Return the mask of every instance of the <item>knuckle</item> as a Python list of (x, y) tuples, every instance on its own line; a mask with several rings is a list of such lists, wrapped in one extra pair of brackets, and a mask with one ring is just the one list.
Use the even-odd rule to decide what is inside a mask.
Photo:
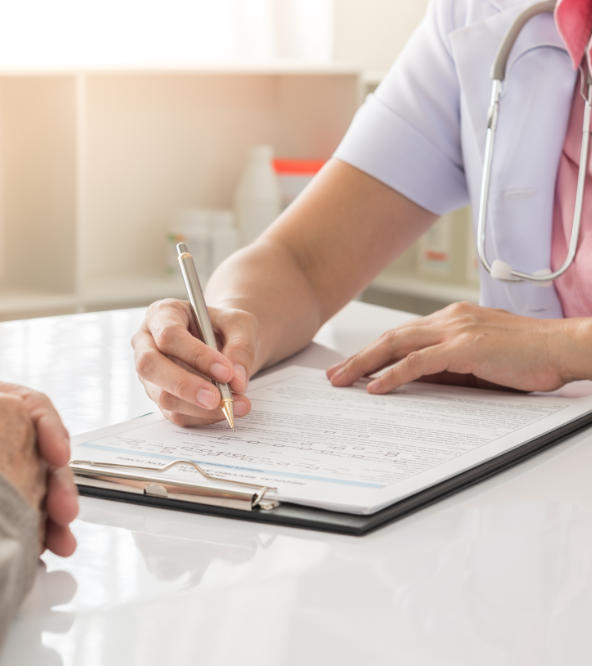
[(158, 362), (158, 354), (156, 351), (148, 349), (143, 351), (136, 356), (136, 370), (141, 377), (150, 378)]
[(419, 367), (421, 365), (422, 357), (421, 352), (415, 350), (412, 351), (406, 356), (405, 361), (408, 367), (412, 369)]
[(138, 345), (141, 338), (145, 336), (144, 330), (140, 329), (131, 337), (130, 342), (131, 345), (133, 349), (136, 349), (137, 345)]
[(447, 307), (448, 311), (453, 317), (461, 319), (464, 318), (469, 318), (472, 320), (475, 318), (478, 312), (478, 308), (475, 304), (468, 301), (460, 301), (457, 303), (453, 303)]
[(473, 308), (472, 304), (466, 301), (460, 301), (452, 304), (447, 307), (448, 312), (454, 317), (458, 317), (463, 316), (472, 312)]
[(398, 337), (396, 329), (390, 329), (383, 334), (384, 341), (389, 347), (393, 347), (395, 345), (397, 337)]
[(466, 348), (476, 342), (478, 342), (482, 335), (481, 333), (475, 333), (471, 330), (471, 326), (466, 326), (462, 332), (457, 335), (456, 340), (457, 345), (461, 348)]
[(19, 396), (2, 394), (0, 397), (0, 421), (2, 428), (0, 432), (0, 439), (4, 440), (12, 446), (17, 445), (22, 447), (32, 441), (34, 437), (34, 429), (33, 420), (23, 401)]
[(189, 354), (189, 358), (187, 360), (189, 364), (192, 368), (199, 369), (207, 365), (206, 361), (208, 355), (214, 353), (204, 344), (200, 341), (196, 340), (196, 344)]
[(167, 391), (161, 390), (158, 395), (156, 401), (160, 407), (162, 407), (164, 410), (171, 411), (177, 406), (178, 400), (177, 398)]
[(225, 350), (225, 351), (229, 358), (238, 360), (249, 369), (254, 364), (255, 351), (252, 345), (244, 339), (240, 339), (232, 342)]
[(171, 325), (160, 328), (153, 332), (153, 338), (158, 348), (166, 352), (174, 349), (178, 342), (180, 332), (185, 330), (179, 325)]
[(172, 397), (176, 396), (182, 398), (190, 395), (192, 385), (191, 376), (186, 377), (181, 377), (175, 380), (172, 389)]
[(29, 389), (27, 393), (28, 399), (38, 405), (45, 407), (49, 407), (53, 408), (51, 401), (46, 394), (36, 390)]
[(344, 364), (342, 369), (346, 372), (355, 372), (360, 360), (360, 353), (358, 352), (349, 358)]
[(160, 315), (164, 311), (168, 311), (172, 309), (184, 309), (186, 303), (178, 299), (168, 298), (164, 298), (166, 299), (161, 299), (154, 302), (148, 307), (146, 314), (146, 318), (149, 319), (153, 316)]

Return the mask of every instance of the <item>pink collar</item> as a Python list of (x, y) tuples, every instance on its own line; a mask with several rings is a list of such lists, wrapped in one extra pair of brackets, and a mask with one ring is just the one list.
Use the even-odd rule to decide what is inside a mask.
[(554, 14), (557, 27), (571, 57), (574, 68), (577, 69), (580, 65), (584, 56), (587, 56), (589, 66), (592, 72), (591, 61), (592, 7), (592, 0), (558, 0)]

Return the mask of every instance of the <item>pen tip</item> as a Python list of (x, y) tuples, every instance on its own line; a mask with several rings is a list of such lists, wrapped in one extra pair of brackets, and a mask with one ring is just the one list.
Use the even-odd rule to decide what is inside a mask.
[(233, 432), (235, 431), (235, 426), (233, 410), (233, 405), (231, 400), (224, 400), (221, 406), (224, 415), (229, 425)]

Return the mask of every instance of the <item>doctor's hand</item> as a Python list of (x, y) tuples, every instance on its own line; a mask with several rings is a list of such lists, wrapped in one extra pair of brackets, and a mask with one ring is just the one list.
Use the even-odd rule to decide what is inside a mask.
[(546, 391), (555, 389), (576, 378), (568, 372), (565, 360), (569, 345), (567, 331), (570, 321), (560, 319), (544, 320), (515, 315), (503, 310), (487, 308), (467, 303), (456, 303), (430, 315), (410, 322), (385, 333), (376, 341), (355, 355), (329, 368), (326, 374), (334, 386), (349, 386), (358, 379), (386, 368), (379, 376), (367, 384), (369, 393), (383, 394), (414, 380), (422, 379), (426, 381), (490, 388), (506, 388), (524, 391)]
[(135, 354), (136, 369), (148, 395), (158, 406), (165, 417), (180, 426), (200, 425), (224, 419), (219, 407), (221, 399), (219, 391), (210, 379), (228, 383), (233, 392), (235, 417), (245, 416), (250, 411), (250, 402), (244, 395), (253, 367), (257, 336), (257, 325), (254, 316), (245, 311), (232, 308), (209, 308), (210, 317), (219, 342), (220, 351), (213, 350), (200, 340), (191, 315), (189, 304), (184, 301), (166, 299), (152, 304), (148, 309), (143, 324), (131, 341)]
[(76, 541), (68, 525), (78, 514), (78, 495), (71, 471), (67, 465), (70, 454), (69, 435), (52, 403), (44, 394), (22, 386), (0, 382), (0, 474), (19, 491), (31, 506), (42, 511), (43, 517), (40, 523), (40, 550), (48, 549), (61, 556), (68, 556), (75, 550)]

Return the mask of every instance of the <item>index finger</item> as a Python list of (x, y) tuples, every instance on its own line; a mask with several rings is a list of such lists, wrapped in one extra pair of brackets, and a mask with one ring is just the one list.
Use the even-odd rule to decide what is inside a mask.
[(219, 390), (207, 379), (194, 370), (189, 370), (160, 352), (150, 335), (136, 335), (134, 346), (137, 372), (145, 383), (152, 384), (172, 395), (188, 403), (199, 406), (207, 410), (217, 409), (220, 405), (221, 397)]
[[(219, 351), (208, 346), (192, 333), (196, 333), (189, 305), (185, 302), (168, 300), (153, 304), (148, 310), (145, 322), (145, 329), (154, 342), (157, 349), (164, 355), (174, 357), (202, 373), (220, 382), (228, 382), (232, 379), (234, 372), (233, 364), (226, 356)], [(138, 344), (137, 335), (134, 341), (134, 347)]]

